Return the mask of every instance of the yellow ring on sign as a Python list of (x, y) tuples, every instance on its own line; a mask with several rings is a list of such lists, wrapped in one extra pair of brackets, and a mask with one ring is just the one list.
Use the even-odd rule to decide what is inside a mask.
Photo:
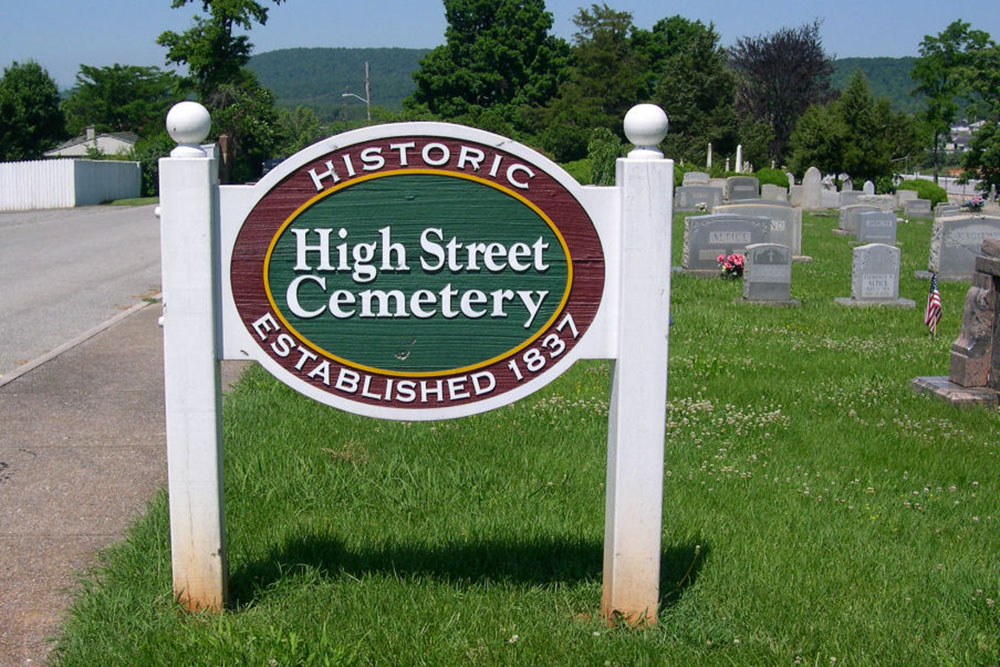
[[(393, 170), (363, 175), (332, 187), (316, 195), (297, 208), (276, 231), (267, 249), (263, 267), (263, 281), (268, 301), (277, 317), (286, 328), (308, 347), (330, 359), (349, 367), (367, 372), (404, 377), (434, 377), (470, 371), (489, 366), (518, 352), (532, 344), (551, 326), (562, 312), (568, 300), (572, 285), (573, 267), (570, 251), (563, 236), (552, 220), (536, 205), (522, 195), (504, 186), (474, 175), (435, 169), (417, 168)], [(270, 260), (279, 238), (287, 227), (301, 214), (320, 200), (348, 187), (370, 180), (386, 177), (414, 174), (429, 174), (463, 179), (486, 185), (518, 200), (532, 210), (548, 225), (559, 241), (567, 261), (566, 285), (561, 301), (548, 321), (531, 336), (519, 345), (495, 357), (475, 364), (447, 370), (423, 372), (401, 371), (371, 367), (339, 357), (318, 346), (297, 331), (286, 319), (274, 300), (268, 279)]]

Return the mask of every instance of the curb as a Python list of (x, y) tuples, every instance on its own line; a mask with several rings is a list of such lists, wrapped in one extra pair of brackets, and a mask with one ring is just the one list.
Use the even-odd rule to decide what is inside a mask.
[(42, 355), (18, 367), (9, 374), (0, 376), (0, 388), (1, 388), (47, 362), (70, 350), (84, 342), (108, 329), (119, 322), (136, 313), (150, 306), (158, 304), (162, 297), (162, 293), (158, 293), (149, 297), (158, 301), (143, 301), (136, 304), (85, 332)]

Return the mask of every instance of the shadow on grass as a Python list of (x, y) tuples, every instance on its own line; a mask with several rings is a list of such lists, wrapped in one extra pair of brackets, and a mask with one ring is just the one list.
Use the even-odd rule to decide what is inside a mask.
[[(528, 542), (505, 540), (482, 540), (448, 544), (437, 547), (422, 545), (389, 544), (384, 547), (354, 551), (345, 548), (341, 541), (325, 536), (296, 538), (274, 549), (265, 557), (249, 563), (233, 572), (230, 578), (231, 605), (238, 607), (265, 598), (270, 586), (301, 569), (315, 570), (321, 577), (332, 579), (344, 575), (359, 577), (375, 574), (388, 574), (400, 578), (429, 578), (461, 586), (503, 583), (530, 586), (560, 583), (569, 584), (601, 582), (603, 562), (603, 544), (595, 541), (563, 539), (540, 539)], [(709, 552), (705, 545), (684, 544), (666, 548), (661, 555), (661, 606), (672, 606), (695, 581)]]

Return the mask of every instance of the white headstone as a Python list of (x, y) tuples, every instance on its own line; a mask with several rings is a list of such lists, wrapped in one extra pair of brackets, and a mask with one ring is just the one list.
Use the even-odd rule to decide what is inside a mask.
[(875, 195), (875, 185), (871, 180), (867, 180), (864, 184), (862, 190), (864, 194), (869, 195)]
[(738, 144), (736, 151), (736, 157), (735, 172), (742, 173), (743, 164), (742, 157), (742, 146)]
[(822, 176), (819, 170), (815, 167), (810, 167), (805, 173), (802, 182), (802, 207), (805, 209), (819, 209), (823, 207), (821, 199), (822, 183)]

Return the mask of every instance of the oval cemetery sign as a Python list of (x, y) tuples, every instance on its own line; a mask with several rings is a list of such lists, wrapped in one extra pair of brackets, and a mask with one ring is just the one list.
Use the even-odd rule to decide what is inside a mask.
[[(232, 249), (230, 278), (235, 305), (248, 332), (263, 354), (261, 361), (283, 381), (323, 402), (360, 414), (403, 419), (433, 419), (471, 414), (509, 403), (543, 386), (571, 364), (573, 352), (596, 315), (604, 285), (604, 255), (592, 220), (570, 189), (574, 184), (557, 167), (529, 149), (477, 130), (438, 124), (374, 127), (321, 143), (286, 161), (244, 221)], [(347, 146), (334, 140), (356, 139)]]

